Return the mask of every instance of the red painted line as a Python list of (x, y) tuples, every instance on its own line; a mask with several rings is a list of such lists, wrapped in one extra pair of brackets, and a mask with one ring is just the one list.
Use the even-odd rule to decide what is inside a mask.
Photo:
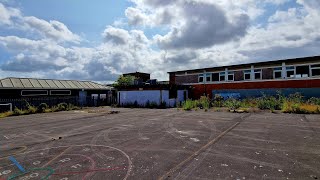
[(72, 172), (72, 171), (68, 172), (56, 173), (51, 175), (66, 175), (79, 174), (91, 172), (105, 171), (120, 170), (124, 170), (127, 168), (125, 167), (115, 167), (113, 168), (108, 168), (96, 169), (92, 169), (81, 171), (76, 171)]

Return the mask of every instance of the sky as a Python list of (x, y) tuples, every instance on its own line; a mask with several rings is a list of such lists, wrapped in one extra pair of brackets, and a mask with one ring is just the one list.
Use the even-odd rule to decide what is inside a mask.
[(168, 80), (167, 72), (181, 70), (244, 63), (320, 55), (319, 51), (320, 43), (320, 0), (168, 0), (47, 0), (43, 1), (37, 0), (0, 0), (0, 78), (11, 77), (22, 77), (85, 80), (89, 80), (104, 83), (112, 83), (120, 74), (138, 71), (151, 73), (151, 77), (160, 80)]

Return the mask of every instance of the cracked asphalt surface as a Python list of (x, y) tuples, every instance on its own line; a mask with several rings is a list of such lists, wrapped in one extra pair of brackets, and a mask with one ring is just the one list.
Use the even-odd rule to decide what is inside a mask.
[[(106, 112), (89, 113), (82, 111), (77, 111), (30, 115), (0, 119), (0, 179), (39, 179), (43, 178), (63, 180), (78, 179), (320, 179), (320, 115), (300, 115), (263, 113), (247, 114), (239, 114), (220, 112), (211, 112), (197, 111), (187, 112), (175, 109), (158, 110), (146, 109), (112, 109), (120, 112), (116, 114), (106, 114), (108, 108), (103, 108)], [(28, 172), (21, 172), (9, 159), (9, 155), (14, 157)]]

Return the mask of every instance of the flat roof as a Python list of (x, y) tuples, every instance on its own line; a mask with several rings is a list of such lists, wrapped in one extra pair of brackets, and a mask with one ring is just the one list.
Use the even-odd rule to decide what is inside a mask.
[(240, 66), (257, 65), (262, 65), (272, 63), (292, 62), (299, 61), (305, 61), (320, 60), (320, 56), (311, 56), (309, 57), (304, 57), (288, 59), (276, 60), (266, 61), (254, 62), (250, 63), (238, 64), (222, 66), (210, 67), (194, 69), (189, 69), (185, 70), (173, 71), (167, 73), (174, 73), (181, 72), (192, 71), (203, 70), (215, 68), (227, 68)]
[(112, 87), (99, 84), (94, 82), (88, 81), (67, 80), (45, 79), (25, 78), (7, 77), (9, 78), (0, 79), (0, 89), (69, 89), (75, 89), (96, 90), (108, 90), (112, 89)]

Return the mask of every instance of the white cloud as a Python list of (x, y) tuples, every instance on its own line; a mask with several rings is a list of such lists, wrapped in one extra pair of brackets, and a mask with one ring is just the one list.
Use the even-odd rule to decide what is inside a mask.
[(81, 40), (79, 36), (71, 32), (67, 27), (67, 26), (62, 23), (58, 21), (52, 20), (48, 22), (44, 20), (32, 16), (30, 17), (23, 17), (24, 22), (29, 28), (34, 30), (36, 31), (46, 38), (52, 39), (58, 41), (64, 42), (65, 41), (74, 42), (78, 43)]
[[(106, 27), (102, 32), (102, 43), (92, 47), (83, 47), (83, 40), (63, 23), (54, 20), (48, 21), (32, 16), (23, 16), (19, 9), (6, 7), (0, 4), (0, 26), (5, 29), (7, 25), (26, 32), (33, 32), (32, 36), (27, 36), (11, 34), (0, 36), (0, 48), (12, 54), (0, 67), (0, 76), (15, 74), (21, 76), (43, 77), (67, 79), (84, 79), (108, 82), (116, 79), (119, 74), (134, 71), (140, 71), (152, 73), (152, 78), (157, 78), (161, 80), (167, 80), (167, 72), (171, 71), (240, 63), (311, 55), (317, 55), (320, 44), (320, 5), (318, 0), (297, 0), (298, 5), (277, 11), (268, 17), (263, 17), (266, 21), (258, 23), (264, 25), (253, 25), (258, 18), (271, 13), (266, 13), (266, 6), (278, 6), (288, 2), (288, 0), (215, 0), (133, 0), (133, 6), (127, 8), (125, 12), (127, 19), (121, 19)], [(145, 34), (145, 30), (159, 32), (160, 28), (162, 33), (148, 38)], [(70, 44), (65, 42), (76, 42)]]

